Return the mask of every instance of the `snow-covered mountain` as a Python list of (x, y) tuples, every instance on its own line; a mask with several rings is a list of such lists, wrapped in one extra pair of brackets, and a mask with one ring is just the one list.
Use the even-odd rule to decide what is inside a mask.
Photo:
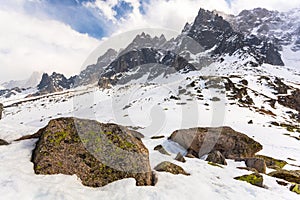
[[(299, 142), (300, 126), (300, 84), (299, 51), (295, 47), (297, 34), (292, 31), (297, 25), (297, 11), (291, 11), (292, 15), (261, 9), (241, 12), (238, 17), (201, 9), (193, 24), (186, 24), (181, 34), (170, 40), (166, 40), (164, 36), (156, 37), (141, 33), (121, 52), (111, 49), (101, 56), (95, 65), (90, 65), (78, 75), (70, 78), (58, 73), (44, 74), (35, 91), (22, 91), (13, 98), (0, 97), (0, 101), (4, 103), (3, 118), (0, 122), (0, 161), (6, 165), (0, 165), (0, 191), (5, 199), (17, 198), (28, 199), (97, 199), (241, 199), (264, 199), (293, 200), (299, 198), (300, 170)], [(122, 148), (117, 151), (121, 156), (124, 149), (143, 150), (149, 161), (150, 171), (145, 174), (153, 186), (137, 186), (140, 180), (131, 174), (124, 175), (125, 179), (119, 178), (121, 174), (105, 165), (96, 165), (82, 146), (77, 146), (82, 141), (87, 149), (94, 145), (91, 141), (108, 144), (119, 144)], [(174, 141), (171, 137), (183, 131), (188, 137), (193, 130), (208, 131), (213, 128), (212, 135), (204, 138), (200, 135), (190, 138), (182, 135)], [(109, 162), (117, 157), (122, 168), (132, 160), (132, 153), (128, 158), (115, 155), (114, 149), (109, 149)], [(84, 124), (85, 120), (75, 124), (65, 122), (72, 121), (69, 117), (99, 121), (104, 124), (92, 123), (92, 129)], [(133, 144), (121, 138), (120, 129), (129, 133), (131, 142), (138, 139), (138, 143)], [(177, 165), (162, 172), (159, 167), (165, 160)], [(89, 134), (89, 138), (77, 139), (80, 129)], [(99, 130), (100, 134), (105, 133), (109, 141), (97, 136), (99, 125), (107, 131)], [(285, 40), (282, 32), (290, 32), (293, 40)], [(94, 181), (100, 177), (110, 181), (108, 185)], [(250, 149), (243, 149), (244, 145), (239, 134), (248, 142)], [(218, 148), (218, 158), (209, 158), (214, 153), (211, 148)], [(283, 27), (281, 20), (291, 22), (289, 29)], [(248, 156), (228, 156), (225, 151), (232, 151), (236, 155), (245, 154)], [(263, 24), (268, 24), (271, 31), (264, 31)], [(106, 186), (98, 188), (85, 187), (81, 184), (96, 186)], [(205, 154), (196, 153), (202, 149), (202, 144)], [(71, 166), (81, 166), (79, 171)], [(99, 147), (96, 152), (105, 151)], [(227, 137), (220, 136), (225, 132)], [(93, 177), (85, 176), (92, 173)], [(217, 143), (216, 138), (222, 140)]]

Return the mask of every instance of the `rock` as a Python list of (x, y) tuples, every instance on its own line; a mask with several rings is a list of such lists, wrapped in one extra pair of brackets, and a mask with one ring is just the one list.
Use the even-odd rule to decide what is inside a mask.
[(181, 153), (179, 152), (175, 158), (175, 160), (179, 161), (180, 162), (184, 162), (182, 163), (186, 162), (186, 161)]
[(2, 119), (3, 105), (4, 104), (0, 103), (0, 121)]
[(206, 161), (212, 162), (217, 164), (226, 165), (227, 165), (227, 163), (224, 156), (218, 151), (213, 151), (209, 153), (207, 159), (206, 157)]
[(170, 155), (167, 151), (166, 151), (162, 145), (159, 145), (155, 147), (154, 150), (158, 151), (162, 154), (171, 156)]
[(259, 173), (266, 173), (266, 164), (264, 160), (260, 158), (247, 158), (245, 162), (246, 166), (250, 168), (256, 169)]
[(287, 186), (289, 183), (283, 181), (277, 180), (276, 181), (277, 183), (282, 186)]
[(213, 162), (208, 162), (209, 165), (221, 168), (224, 168), (222, 166)]
[(300, 170), (293, 170), (295, 171), (291, 170), (292, 171), (286, 170), (277, 170), (279, 171), (275, 171), (268, 174), (269, 176), (274, 177), (285, 180), (289, 182), (300, 184)]
[(280, 160), (270, 157), (262, 155), (257, 155), (254, 157), (259, 158), (260, 158), (264, 160), (266, 164), (267, 167), (273, 169), (277, 170), (278, 169), (282, 169), (287, 163), (286, 161)]
[(292, 185), (290, 188), (290, 191), (294, 192), (298, 194), (300, 194), (300, 185), (298, 184), (294, 184), (296, 185)]
[(262, 145), (250, 138), (244, 134), (238, 132), (229, 127), (220, 127), (218, 128), (195, 128), (179, 130), (173, 132), (169, 139), (179, 144), (183, 147), (190, 153), (199, 158), (208, 153), (215, 150), (219, 151), (225, 158), (229, 159), (242, 158), (253, 157), (256, 152), (262, 150)]
[(0, 139), (0, 146), (5, 145), (9, 145), (9, 143), (7, 141)]
[(154, 140), (155, 139), (161, 139), (165, 137), (166, 136), (153, 136), (150, 138)]
[(134, 178), (137, 186), (152, 185), (153, 181), (153, 177), (149, 161), (149, 152), (140, 139), (133, 136), (129, 130), (121, 126), (114, 124), (103, 124), (93, 120), (88, 120), (73, 118), (58, 118), (50, 121), (46, 127), (40, 130), (40, 138), (37, 143), (32, 155), (32, 161), (34, 164), (34, 170), (36, 174), (61, 174), (72, 175), (76, 174), (81, 180), (83, 185), (93, 187), (98, 187), (103, 186), (115, 181), (126, 178)]
[(235, 177), (234, 179), (242, 181), (245, 181), (251, 184), (259, 187), (263, 187), (263, 176), (257, 173), (253, 173), (253, 174), (241, 176), (239, 177)]
[(198, 158), (193, 155), (194, 154), (189, 153), (188, 154), (187, 153), (185, 157), (190, 158)]
[(251, 120), (247, 123), (249, 124), (253, 124), (253, 120)]
[(191, 175), (186, 172), (185, 171), (184, 169), (179, 166), (167, 161), (165, 161), (159, 164), (154, 168), (156, 171), (163, 172), (168, 172), (176, 175), (180, 174), (187, 175)]

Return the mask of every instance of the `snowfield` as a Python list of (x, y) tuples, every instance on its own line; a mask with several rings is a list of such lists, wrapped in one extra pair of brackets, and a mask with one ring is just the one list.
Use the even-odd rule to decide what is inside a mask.
[[(187, 74), (176, 74), (163, 78), (159, 77), (149, 83), (144, 83), (143, 79), (126, 86), (117, 86), (111, 89), (102, 89), (92, 86), (83, 87), (58, 93), (32, 98), (28, 101), (22, 95), (9, 99), (1, 99), (6, 107), (4, 111), (4, 119), (0, 121), (0, 138), (13, 143), (7, 146), (0, 146), (0, 187), (1, 199), (129, 199), (167, 200), (172, 199), (194, 199), (255, 200), (259, 199), (272, 200), (292, 200), (299, 199), (299, 195), (289, 191), (289, 186), (281, 186), (276, 183), (276, 179), (263, 175), (266, 188), (255, 187), (245, 182), (234, 180), (234, 177), (252, 173), (247, 171), (238, 169), (235, 167), (245, 166), (245, 162), (236, 162), (227, 159), (228, 165), (221, 168), (209, 165), (204, 160), (186, 158), (187, 162), (183, 163), (173, 160), (178, 152), (185, 153), (184, 149), (175, 143), (168, 141), (167, 137), (175, 130), (201, 126), (231, 126), (234, 130), (244, 133), (263, 145), (263, 149), (260, 154), (284, 160), (293, 165), (288, 165), (284, 168), (300, 170), (296, 165), (300, 166), (300, 149), (299, 140), (286, 136), (287, 130), (281, 127), (269, 126), (272, 121), (284, 122), (288, 120), (285, 112), (292, 110), (279, 105), (275, 109), (265, 104), (266, 108), (277, 115), (273, 116), (259, 113), (255, 109), (240, 107), (235, 104), (231, 105), (229, 101), (220, 90), (212, 89), (205, 89), (205, 84), (200, 80), (199, 84), (202, 90), (203, 100), (199, 100), (192, 95), (178, 94), (178, 87), (187, 85), (201, 75), (216, 75), (216, 65), (212, 65), (197, 72), (191, 72)], [(135, 128), (144, 135), (143, 142), (149, 150), (151, 166), (153, 168), (162, 161), (170, 161), (184, 168), (191, 176), (175, 175), (158, 172), (158, 182), (156, 186), (136, 187), (134, 179), (125, 179), (110, 184), (102, 188), (90, 188), (83, 186), (77, 176), (55, 175), (34, 175), (33, 162), (30, 162), (31, 156), (36, 140), (30, 140), (18, 142), (12, 141), (22, 136), (35, 133), (52, 119), (71, 116), (82, 118), (94, 119), (106, 123), (115, 123)], [(272, 98), (272, 89), (266, 86), (258, 84), (257, 79), (260, 75), (275, 76), (285, 76), (285, 81), (291, 83), (295, 87), (300, 88), (299, 71), (294, 67), (292, 71), (288, 68), (265, 65), (253, 73), (234, 65), (229, 68), (227, 63), (218, 65), (218, 75), (239, 74), (250, 83), (248, 87)], [(260, 95), (249, 94), (254, 100), (257, 107), (264, 105), (264, 98)], [(153, 149), (157, 144), (162, 144), (171, 156), (161, 154)], [(165, 135), (164, 139), (154, 140), (149, 138), (156, 135)], [(171, 95), (180, 96), (180, 100), (169, 99)], [(220, 97), (220, 101), (210, 101), (215, 96)], [(253, 124), (248, 124), (249, 120), (253, 120)], [(193, 89), (187, 89), (193, 94)], [(13, 104), (21, 101), (25, 102), (18, 104)], [(296, 159), (292, 161), (287, 158)], [(273, 171), (269, 168), (267, 172)]]

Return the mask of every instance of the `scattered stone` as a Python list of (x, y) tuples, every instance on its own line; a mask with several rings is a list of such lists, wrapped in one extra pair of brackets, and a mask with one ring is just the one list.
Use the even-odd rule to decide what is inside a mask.
[(249, 124), (253, 124), (253, 120), (251, 120), (247, 123)]
[(193, 155), (194, 154), (189, 153), (188, 154), (187, 153), (185, 157), (190, 158), (198, 158)]
[(180, 162), (184, 162), (182, 163), (186, 162), (186, 161), (181, 153), (179, 152), (175, 158), (175, 160), (179, 161)]
[(209, 153), (206, 159), (206, 161), (212, 162), (217, 164), (226, 165), (227, 165), (227, 163), (224, 156), (218, 151), (213, 151)]
[(296, 159), (291, 158), (287, 158), (287, 159), (292, 161), (296, 161)]
[(254, 157), (259, 158), (260, 158), (264, 160), (266, 164), (267, 167), (273, 169), (278, 170), (276, 169), (281, 169), (287, 164), (289, 164), (286, 161), (280, 160), (270, 157), (262, 155), (257, 155)]
[(5, 145), (9, 145), (9, 143), (7, 141), (0, 139), (0, 146)]
[(294, 184), (296, 185), (292, 185), (290, 188), (290, 191), (294, 192), (298, 194), (300, 194), (300, 185), (298, 184)]
[(141, 186), (152, 185), (153, 181), (153, 177), (149, 160), (149, 152), (140, 139), (133, 136), (129, 130), (121, 126), (114, 124), (103, 124), (93, 120), (88, 120), (73, 118), (58, 118), (50, 121), (46, 127), (40, 130), (40, 138), (37, 143), (32, 155), (32, 161), (34, 164), (34, 170), (36, 174), (48, 175), (53, 174), (77, 175), (81, 180), (83, 185), (93, 187), (99, 187), (104, 186), (112, 182), (126, 178), (134, 178), (136, 181), (136, 185)]
[(151, 139), (161, 139), (165, 137), (166, 136), (152, 136)]
[(210, 100), (216, 102), (217, 101), (221, 101), (221, 99), (217, 97), (214, 97)]
[(245, 162), (246, 166), (250, 168), (256, 169), (259, 173), (266, 173), (266, 164), (264, 160), (260, 158), (247, 158)]
[(235, 177), (234, 179), (236, 180), (245, 181), (251, 184), (259, 187), (263, 187), (263, 176), (257, 173), (253, 173), (253, 174), (241, 176), (239, 177)]
[(212, 162), (208, 162), (209, 165), (221, 168), (224, 168), (222, 166), (216, 163)]
[(289, 183), (283, 181), (277, 180), (276, 181), (277, 183), (282, 186), (287, 186)]
[(170, 155), (167, 151), (166, 151), (162, 145), (157, 145), (159, 146), (154, 147), (154, 150), (158, 151), (162, 154), (171, 156)]
[(262, 150), (262, 145), (252, 139), (244, 134), (238, 132), (229, 127), (219, 127), (217, 128), (195, 128), (178, 130), (172, 133), (169, 139), (179, 144), (183, 147), (191, 154), (199, 158), (208, 153), (215, 150), (220, 151), (223, 156), (228, 159), (242, 158), (253, 157), (256, 152)]
[(277, 170), (279, 171), (275, 171), (268, 174), (269, 176), (274, 177), (285, 180), (289, 182), (300, 184), (300, 170), (293, 170), (295, 171), (291, 170), (292, 171), (286, 170)]
[(176, 175), (181, 174), (186, 175), (190, 175), (189, 173), (185, 172), (185, 170), (181, 167), (170, 162), (166, 161), (163, 162), (159, 164), (154, 168), (156, 171), (163, 172), (168, 172)]

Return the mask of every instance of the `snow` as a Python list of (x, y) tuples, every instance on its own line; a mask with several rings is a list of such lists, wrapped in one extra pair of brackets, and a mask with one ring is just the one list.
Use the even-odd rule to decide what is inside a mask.
[[(111, 89), (101, 89), (90, 86), (35, 98), (14, 107), (5, 108), (4, 119), (0, 121), (0, 138), (13, 143), (8, 146), (0, 146), (0, 191), (3, 199), (120, 199), (231, 199), (272, 199), (283, 199), (290, 200), (300, 198), (286, 187), (281, 186), (276, 183), (276, 179), (264, 175), (264, 183), (269, 189), (255, 187), (247, 183), (234, 180), (234, 177), (251, 173), (247, 171), (237, 169), (238, 166), (245, 166), (244, 162), (235, 162), (227, 159), (228, 166), (221, 168), (208, 165), (204, 160), (187, 158), (187, 163), (181, 163), (173, 160), (178, 152), (185, 154), (185, 150), (175, 143), (168, 141), (167, 137), (175, 130), (200, 126), (218, 126), (225, 125), (246, 134), (261, 143), (264, 148), (259, 154), (270, 156), (288, 161), (291, 164), (300, 165), (300, 148), (299, 143), (296, 139), (285, 136), (286, 130), (278, 127), (268, 127), (269, 122), (275, 121), (274, 117), (260, 114), (254, 110), (230, 104), (217, 89), (205, 89), (203, 80), (198, 80), (198, 76), (213, 73), (213, 67), (224, 67), (224, 70), (217, 70), (221, 74), (242, 73), (242, 78), (249, 80), (249, 87), (255, 91), (259, 91), (272, 98), (272, 90), (265, 85), (261, 85), (256, 81), (259, 76), (258, 72), (241, 73), (242, 68), (236, 67), (225, 70), (226, 64), (214, 65), (197, 72), (193, 72), (184, 75), (180, 74), (170, 75), (166, 78), (158, 77), (149, 83), (145, 83), (145, 77), (126, 86), (117, 86)], [(125, 179), (110, 184), (102, 188), (89, 188), (82, 185), (76, 176), (56, 175), (47, 176), (34, 174), (33, 165), (30, 161), (31, 154), (36, 140), (13, 142), (13, 140), (25, 135), (34, 133), (39, 129), (45, 126), (50, 119), (68, 116), (95, 119), (101, 122), (112, 122), (128, 126), (139, 127), (139, 131), (145, 135), (143, 141), (150, 153), (150, 162), (153, 169), (159, 163), (166, 160), (181, 166), (192, 175), (188, 176), (158, 173), (158, 184), (154, 187), (136, 187), (134, 179)], [(164, 100), (172, 95), (177, 96), (179, 86), (187, 85), (193, 80), (197, 80), (205, 98), (201, 101), (189, 96), (181, 95), (181, 100)], [(285, 70), (264, 65), (260, 70), (262, 74), (266, 72), (280, 75)], [(278, 115), (276, 119), (284, 121), (284, 114), (288, 109), (278, 105), (276, 109), (266, 107)], [(157, 144), (161, 144), (173, 155), (169, 156), (163, 155), (153, 149)], [(288, 70), (287, 79), (292, 82), (300, 79)], [(8, 106), (21, 100), (25, 96), (20, 96), (19, 99), (8, 100), (3, 103)], [(263, 105), (263, 97), (257, 97), (254, 102), (259, 106)], [(155, 135), (165, 135), (164, 139), (156, 140), (149, 139)], [(209, 100), (215, 96), (221, 97), (221, 102), (213, 102)], [(299, 169), (288, 164), (285, 169)], [(255, 124), (248, 124), (248, 120), (253, 120)], [(293, 157), (296, 161), (286, 160)], [(194, 101), (187, 101), (190, 97)], [(131, 105), (125, 109), (124, 105)], [(209, 102), (209, 106), (203, 105)], [(188, 76), (192, 80), (187, 80)], [(188, 90), (193, 92), (192, 88)]]

